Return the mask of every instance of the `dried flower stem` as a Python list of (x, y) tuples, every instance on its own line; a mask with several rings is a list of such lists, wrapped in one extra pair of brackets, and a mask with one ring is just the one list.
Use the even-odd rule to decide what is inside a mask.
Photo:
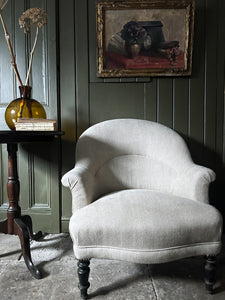
[(36, 46), (38, 38), (39, 28), (38, 26), (36, 29), (36, 31), (35, 40), (33, 46), (33, 47), (30, 54), (30, 59), (29, 66), (26, 79), (25, 84), (25, 86), (28, 85), (28, 82), (31, 70), (33, 58), (33, 56)]
[(21, 86), (23, 85), (23, 84), (18, 71), (16, 62), (15, 57), (13, 53), (13, 51), (9, 35), (7, 31), (5, 23), (1, 13), (1, 10), (0, 13), (0, 17), (4, 32), (6, 41), (9, 49), (10, 53), (12, 59), (11, 64), (13, 68), (17, 78)]
[(2, 9), (3, 11), (3, 9), (7, 3), (9, 1), (7, 0), (0, 0), (0, 13)]

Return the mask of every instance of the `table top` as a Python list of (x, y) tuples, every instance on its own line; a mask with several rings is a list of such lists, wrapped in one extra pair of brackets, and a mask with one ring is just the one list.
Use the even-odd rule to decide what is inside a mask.
[(5, 131), (0, 131), (0, 143), (12, 143), (29, 142), (48, 141), (50, 141), (54, 139), (55, 137), (59, 136), (64, 135), (64, 132), (60, 131), (23, 131), (3, 130)]

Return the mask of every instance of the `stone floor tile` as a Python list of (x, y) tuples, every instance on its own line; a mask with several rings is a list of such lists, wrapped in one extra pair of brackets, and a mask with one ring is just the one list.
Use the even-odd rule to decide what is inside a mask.
[[(225, 249), (223, 249), (217, 260), (217, 280), (215, 294), (210, 296), (206, 293), (203, 281), (203, 258), (190, 258), (165, 264), (159, 264), (150, 266), (109, 260), (92, 259), (90, 266), (91, 271), (89, 280), (91, 284), (89, 289), (90, 299), (102, 300), (225, 300)], [(32, 241), (31, 246), (31, 252), (33, 261), (39, 268), (43, 275), (43, 279), (37, 280), (32, 277), (25, 264), (21, 255), (20, 243), (18, 237), (2, 234), (0, 234), (0, 300), (22, 300), (26, 299), (45, 300), (80, 300), (80, 293), (78, 288), (77, 267), (77, 262), (74, 256), (72, 246), (72, 242), (68, 234), (51, 234), (45, 235), (38, 241)]]
[(0, 260), (18, 260), (21, 255), (21, 250), (20, 241), (18, 237), (18, 236), (4, 234), (0, 233)]
[(121, 262), (109, 260), (102, 260), (92, 259), (90, 266), (91, 271), (90, 274), (90, 280), (91, 286), (89, 290), (91, 297), (95, 299), (120, 300), (130, 300), (128, 299), (137, 300), (156, 300), (155, 294), (151, 279), (149, 276), (148, 267), (147, 265), (134, 264), (125, 262)]
[(182, 300), (221, 300), (225, 299), (225, 279), (224, 274), (220, 274), (223, 268), (223, 273), (224, 273), (225, 267), (218, 265), (217, 269), (217, 282), (215, 288), (215, 294), (211, 295), (206, 292), (204, 283), (203, 278), (203, 270), (204, 258), (190, 258), (177, 261), (169, 263), (163, 264), (154, 265), (150, 266), (150, 273), (152, 277), (155, 290), (157, 296), (157, 300), (175, 300), (173, 299)]

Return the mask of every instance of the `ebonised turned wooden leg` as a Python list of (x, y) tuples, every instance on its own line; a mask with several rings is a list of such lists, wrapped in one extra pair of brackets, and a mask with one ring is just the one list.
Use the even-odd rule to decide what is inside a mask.
[(90, 285), (89, 281), (88, 281), (90, 269), (89, 267), (90, 261), (88, 260), (79, 260), (77, 264), (78, 267), (77, 274), (78, 272), (79, 282), (78, 288), (79, 287), (81, 293), (81, 297), (84, 299), (88, 299), (88, 296), (87, 291)]
[(213, 292), (213, 287), (215, 283), (216, 265), (216, 256), (206, 256), (206, 259), (204, 267), (204, 281), (205, 283), (206, 289), (211, 295)]

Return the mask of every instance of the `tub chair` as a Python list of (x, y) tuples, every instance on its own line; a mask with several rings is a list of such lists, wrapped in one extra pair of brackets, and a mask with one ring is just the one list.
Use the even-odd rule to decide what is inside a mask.
[(70, 189), (72, 196), (72, 216), (70, 220), (69, 230), (73, 243), (73, 247), (78, 266), (79, 286), (82, 298), (86, 299), (89, 285), (89, 262), (91, 258), (113, 259), (117, 260), (143, 264), (154, 264), (168, 262), (194, 256), (205, 256), (204, 279), (207, 291), (212, 292), (215, 279), (215, 265), (216, 255), (221, 251), (222, 217), (215, 207), (209, 205), (208, 191), (209, 185), (215, 178), (215, 173), (207, 168), (193, 163), (190, 153), (183, 139), (173, 130), (155, 122), (133, 119), (116, 119), (102, 122), (87, 129), (79, 138), (76, 150), (76, 166), (62, 177), (62, 184)]

